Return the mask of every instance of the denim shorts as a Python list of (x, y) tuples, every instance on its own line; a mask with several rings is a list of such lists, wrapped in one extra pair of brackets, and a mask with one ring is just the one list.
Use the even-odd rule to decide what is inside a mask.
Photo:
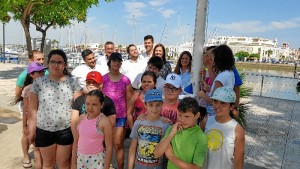
[(116, 122), (115, 127), (124, 127), (126, 123), (126, 117), (124, 118), (116, 118)]
[(54, 144), (63, 145), (71, 145), (73, 142), (73, 136), (70, 128), (65, 129), (54, 132), (48, 131), (41, 129), (37, 128), (36, 131), (36, 142), (35, 140), (36, 147), (46, 147), (50, 146)]

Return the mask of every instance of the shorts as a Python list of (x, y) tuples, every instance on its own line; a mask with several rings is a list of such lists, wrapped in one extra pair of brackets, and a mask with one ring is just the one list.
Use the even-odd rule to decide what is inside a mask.
[(78, 168), (87, 168), (98, 169), (102, 169), (104, 168), (104, 164), (105, 154), (102, 152), (95, 154), (91, 155), (87, 155), (81, 154), (78, 152), (77, 153), (77, 164)]
[(73, 136), (70, 128), (65, 129), (54, 132), (48, 131), (41, 129), (37, 128), (36, 131), (36, 139), (35, 143), (36, 147), (46, 147), (50, 146), (54, 144), (63, 145), (71, 145), (73, 142)]
[(116, 118), (116, 122), (115, 127), (124, 127), (126, 123), (126, 117), (124, 118)]

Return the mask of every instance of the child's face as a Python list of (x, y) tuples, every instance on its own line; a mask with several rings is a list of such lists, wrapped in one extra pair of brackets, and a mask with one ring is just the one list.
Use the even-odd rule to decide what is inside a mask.
[(177, 121), (180, 122), (183, 129), (193, 127), (196, 125), (196, 122), (200, 115), (199, 111), (196, 115), (191, 112), (192, 111), (188, 111), (186, 112), (179, 112)]
[(181, 88), (177, 88), (174, 86), (170, 84), (166, 83), (164, 86), (165, 99), (174, 100), (178, 99), (179, 96), (182, 91), (182, 89)]
[(146, 91), (154, 88), (155, 86), (155, 84), (152, 76), (148, 75), (144, 75), (146, 76), (143, 76), (142, 80), (142, 84), (141, 85), (142, 89)]
[(230, 103), (223, 102), (218, 100), (213, 100), (213, 107), (214, 111), (218, 117), (218, 115), (229, 115), (229, 113), (232, 109), (233, 111), (234, 105), (230, 105)]
[(145, 107), (147, 111), (148, 114), (150, 115), (159, 116), (161, 112), (163, 103), (162, 101), (154, 101), (152, 102), (147, 102), (145, 103)]
[(85, 101), (86, 111), (89, 115), (90, 116), (95, 117), (99, 115), (101, 111), (100, 111), (102, 107), (102, 105), (97, 96), (87, 96)]
[(89, 90), (87, 91), (97, 90), (95, 89), (100, 89), (101, 91), (102, 84), (100, 84), (95, 81), (91, 79), (87, 80), (86, 81), (86, 88)]

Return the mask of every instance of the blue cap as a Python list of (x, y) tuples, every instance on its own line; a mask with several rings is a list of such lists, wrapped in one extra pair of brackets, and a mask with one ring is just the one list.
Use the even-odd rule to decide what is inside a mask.
[(160, 101), (163, 101), (162, 94), (163, 93), (159, 90), (157, 89), (154, 89), (146, 91), (145, 96), (144, 98), (145, 102)]

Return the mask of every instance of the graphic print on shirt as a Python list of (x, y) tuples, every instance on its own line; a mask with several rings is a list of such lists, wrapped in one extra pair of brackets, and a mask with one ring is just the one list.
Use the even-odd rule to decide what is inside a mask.
[(161, 127), (153, 126), (145, 126), (141, 125), (138, 129), (138, 137), (141, 139), (138, 139), (138, 144), (136, 158), (137, 162), (141, 163), (144, 165), (157, 165), (159, 162), (159, 158), (155, 158), (153, 153), (156, 146), (158, 144), (162, 137), (162, 132), (163, 132)]
[(222, 148), (224, 142), (224, 138), (223, 134), (220, 130), (216, 129), (210, 129), (212, 130), (208, 130), (206, 133), (207, 138), (208, 142), (208, 149), (211, 150), (218, 150)]

